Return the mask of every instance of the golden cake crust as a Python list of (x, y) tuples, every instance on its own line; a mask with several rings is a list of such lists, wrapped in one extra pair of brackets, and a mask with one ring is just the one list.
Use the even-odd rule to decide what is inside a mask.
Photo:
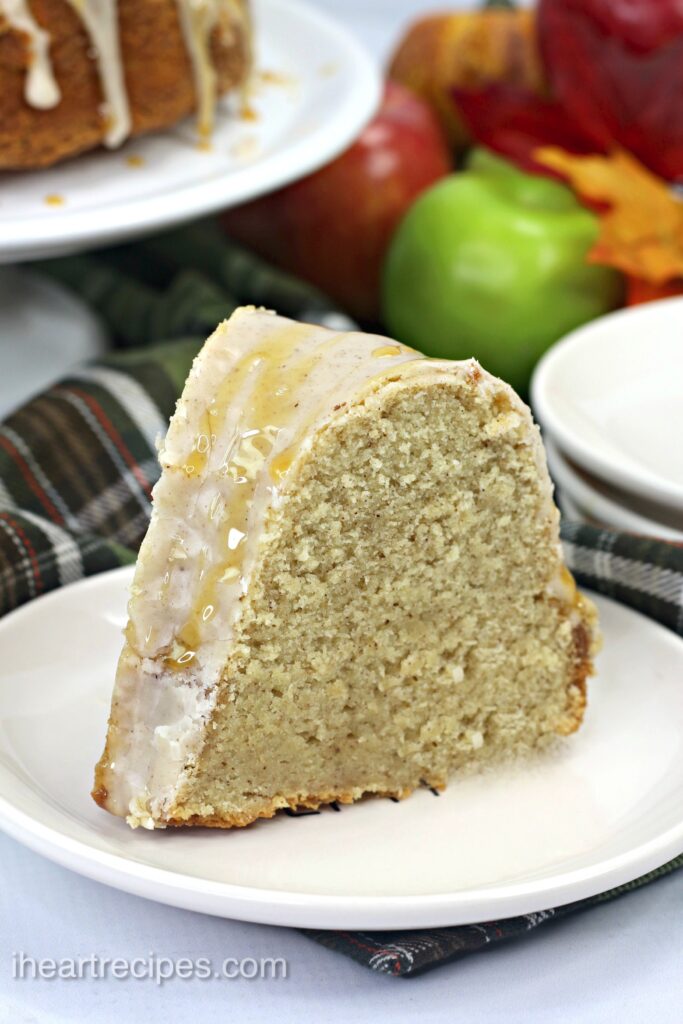
[[(322, 806), (334, 803), (351, 804), (360, 799), (353, 790), (331, 791), (315, 794), (309, 794), (301, 798), (266, 802), (258, 814), (249, 813), (228, 815), (203, 815), (195, 814), (186, 818), (170, 817), (164, 821), (164, 825), (170, 827), (201, 827), (223, 829), (238, 827), (245, 827), (260, 819), (270, 819), (278, 812), (287, 809), (294, 811), (305, 810), (317, 810)], [(401, 800), (411, 795), (414, 789), (384, 790), (366, 794), (378, 797), (386, 797)], [(106, 810), (107, 791), (102, 785), (92, 790), (91, 795), (97, 804)], [(446, 780), (425, 780), (425, 784), (440, 790), (446, 788)]]
[[(24, 82), (29, 59), (28, 38), (0, 18), (0, 169), (11, 170), (45, 167), (102, 144), (107, 126), (100, 112), (102, 98), (96, 61), (89, 56), (90, 41), (79, 17), (67, 0), (31, 0), (31, 11), (36, 21), (51, 34), (50, 55), (54, 73), (62, 95), (58, 105), (48, 110), (35, 109), (24, 101)], [(122, 54), (134, 136), (168, 127), (194, 111), (197, 103), (192, 69), (179, 21), (176, 0), (119, 0), (119, 25)], [(250, 42), (246, 28), (236, 22), (231, 33), (216, 27), (212, 35), (212, 54), (217, 75), (219, 92), (223, 93), (245, 82), (250, 63)]]

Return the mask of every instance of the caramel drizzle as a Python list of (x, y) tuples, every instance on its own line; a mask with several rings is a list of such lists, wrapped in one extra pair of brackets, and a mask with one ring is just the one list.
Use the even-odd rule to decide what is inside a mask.
[(282, 502), (293, 466), (315, 435), (314, 427), (343, 407), (335, 404), (340, 394), (356, 394), (359, 389), (423, 358), (408, 348), (354, 333), (338, 333), (311, 325), (294, 323), (257, 310), (241, 310), (209, 340), (215, 365), (200, 364), (190, 404), (178, 422), (173, 422), (160, 458), (164, 469), (156, 496), (160, 508), (168, 501), (167, 518), (152, 559), (140, 564), (128, 638), (130, 646), (140, 657), (159, 658), (170, 671), (218, 672), (255, 563), (269, 512)]
[[(213, 499), (209, 519), (219, 544), (207, 544), (205, 551), (221, 551), (219, 559), (204, 558), (190, 612), (177, 634), (165, 666), (174, 670), (186, 667), (204, 642), (214, 638), (214, 616), (225, 627), (226, 606), (232, 604), (232, 612), (236, 613), (238, 594), (245, 592), (264, 510), (260, 487), (266, 486), (266, 493), (276, 496), (300, 450), (303, 440), (328, 398), (301, 407), (302, 392), (316, 392), (310, 381), (333, 351), (345, 345), (348, 334), (324, 331), (312, 345), (310, 325), (292, 323), (269, 334), (255, 349), (247, 351), (234, 364), (209, 405), (205, 420), (182, 467), (188, 476), (217, 477), (232, 483)], [(421, 361), (421, 356), (402, 346), (391, 344), (376, 348), (370, 355), (379, 360)], [(384, 378), (386, 371), (368, 367), (365, 379)]]
[[(223, 583), (240, 590), (245, 586), (244, 573), (249, 534), (254, 531), (250, 519), (258, 480), (277, 440), (284, 431), (291, 431), (297, 419), (297, 392), (332, 345), (337, 345), (344, 334), (332, 335), (314, 348), (297, 355), (297, 349), (310, 335), (310, 326), (295, 324), (279, 331), (269, 339), (267, 346), (247, 353), (235, 364), (208, 408), (206, 432), (198, 435), (183, 468), (187, 474), (215, 472), (232, 482), (229, 499), (217, 503), (211, 514), (211, 526), (219, 532), (223, 556), (216, 564), (204, 566), (190, 616), (177, 635), (183, 653), (174, 650), (172, 660), (181, 668), (203, 640), (205, 625), (212, 619), (218, 603), (218, 589)], [(217, 468), (208, 466), (217, 438), (231, 429), (227, 421), (239, 394), (244, 394), (239, 423)], [(282, 479), (297, 450), (293, 444), (272, 461), (270, 476), (274, 484)], [(281, 366), (290, 360), (284, 380)]]

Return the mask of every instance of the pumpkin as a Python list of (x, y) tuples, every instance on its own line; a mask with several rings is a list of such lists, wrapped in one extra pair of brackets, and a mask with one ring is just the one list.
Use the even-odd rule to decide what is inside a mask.
[(516, 8), (507, 0), (488, 0), (480, 10), (465, 12), (445, 12), (421, 18), (410, 27), (400, 43), (390, 63), (389, 77), (413, 90), (429, 102), (436, 112), (452, 145), (459, 150), (465, 148), (471, 140), (451, 95), (453, 89), (475, 90), (490, 84), (503, 82), (541, 93), (543, 89), (543, 76), (535, 38), (534, 12)]

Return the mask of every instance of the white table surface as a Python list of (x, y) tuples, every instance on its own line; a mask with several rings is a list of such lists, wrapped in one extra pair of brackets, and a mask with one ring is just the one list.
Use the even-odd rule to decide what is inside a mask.
[[(580, 1024), (679, 1022), (683, 1001), (683, 871), (619, 901), (556, 924), (505, 947), (471, 957), (411, 981), (380, 977), (294, 931), (230, 922), (165, 907), (117, 892), (65, 871), (0, 835), (0, 1023), (91, 1021), (100, 1024), (128, 1022), (213, 1021), (261, 1022), (276, 1019), (282, 1024), (312, 1021), (341, 1022), (466, 1021), (470, 1024), (498, 1019), (515, 1024)], [(220, 981), (172, 980), (159, 987), (150, 980), (13, 980), (11, 954), (22, 951), (35, 958), (124, 957), (208, 957), (218, 964), (226, 957), (285, 957), (289, 963), (287, 980)], [(317, 0), (317, 4), (339, 15), (384, 58), (402, 22), (413, 14), (439, 5), (436, 0)]]

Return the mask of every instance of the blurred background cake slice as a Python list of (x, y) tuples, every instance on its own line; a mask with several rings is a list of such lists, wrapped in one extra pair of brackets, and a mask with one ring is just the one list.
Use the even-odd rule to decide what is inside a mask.
[(251, 65), (251, 24), (247, 0), (0, 0), (0, 169), (40, 168), (100, 145), (115, 148), (132, 136), (168, 127), (195, 111), (199, 141), (209, 140), (219, 96), (246, 83)]

